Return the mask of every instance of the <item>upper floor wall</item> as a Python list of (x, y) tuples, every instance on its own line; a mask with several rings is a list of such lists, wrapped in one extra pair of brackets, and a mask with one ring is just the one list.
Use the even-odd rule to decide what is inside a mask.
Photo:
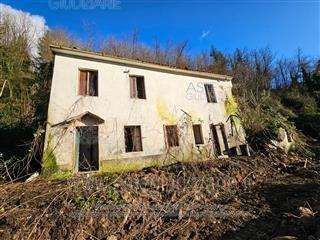
[[(159, 118), (166, 122), (173, 120), (173, 116), (178, 115), (183, 111), (196, 117), (210, 119), (215, 119), (219, 121), (225, 120), (224, 103), (227, 96), (231, 95), (231, 89), (232, 85), (230, 80), (213, 79), (205, 76), (191, 76), (187, 74), (170, 72), (165, 70), (131, 66), (119, 63), (114, 63), (107, 61), (79, 57), (62, 54), (55, 54), (53, 78), (50, 99), (48, 118), (49, 123), (55, 124), (75, 115), (81, 114), (85, 111), (89, 111), (104, 119), (113, 118), (118, 118), (125, 122), (128, 119), (136, 118), (139, 122), (155, 111)], [(143, 77), (143, 81), (144, 97), (139, 97), (132, 92), (132, 76), (137, 77)], [(87, 94), (83, 89), (83, 79), (95, 78), (94, 83), (87, 85), (88, 89)], [(93, 94), (88, 92), (93, 85), (95, 89)], [(208, 93), (213, 91), (214, 95), (208, 98)], [(89, 76), (85, 76), (86, 71)]]

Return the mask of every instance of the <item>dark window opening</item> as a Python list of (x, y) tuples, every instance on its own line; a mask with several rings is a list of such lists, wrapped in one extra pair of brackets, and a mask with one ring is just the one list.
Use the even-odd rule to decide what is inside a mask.
[(212, 103), (216, 103), (217, 101), (215, 94), (214, 89), (212, 84), (204, 84), (206, 94), (207, 100), (207, 102)]
[(247, 144), (242, 144), (244, 145), (240, 145), (240, 149), (241, 155), (246, 156), (250, 156), (250, 152), (249, 147)]
[(166, 128), (165, 129), (166, 141), (168, 147), (175, 147), (179, 146), (179, 141), (178, 130), (177, 125), (168, 125), (164, 127)]
[(195, 142), (196, 145), (205, 143), (203, 142), (202, 129), (200, 124), (195, 124), (197, 125), (193, 125), (193, 130)]
[(133, 98), (146, 99), (145, 88), (144, 77), (142, 76), (130, 76), (130, 97)]
[(143, 151), (142, 147), (141, 128), (140, 126), (126, 126), (124, 127), (125, 139), (125, 148), (126, 152), (134, 152)]
[(230, 147), (228, 154), (230, 157), (235, 156), (237, 156), (238, 155), (237, 150), (237, 148), (236, 147), (232, 147), (231, 149)]
[(79, 84), (78, 95), (87, 96), (98, 96), (98, 71), (86, 70), (79, 70)]

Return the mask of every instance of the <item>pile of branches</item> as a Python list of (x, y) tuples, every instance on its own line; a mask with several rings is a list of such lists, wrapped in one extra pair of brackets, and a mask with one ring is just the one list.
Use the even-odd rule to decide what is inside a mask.
[(66, 180), (54, 181), (39, 179), (29, 183), (16, 183), (1, 186), (0, 203), (0, 229), (5, 239), (133, 239), (175, 239), (179, 237), (186, 239), (216, 239), (246, 223), (264, 214), (270, 210), (267, 206), (249, 207), (245, 201), (240, 200), (239, 196), (267, 180), (273, 178), (288, 169), (288, 164), (275, 158), (264, 156), (215, 160), (201, 163), (183, 164), (179, 163), (160, 168), (151, 168), (136, 172), (113, 175), (86, 176), (82, 175)]
[(0, 182), (12, 182), (24, 180), (36, 171), (40, 171), (41, 165), (41, 159), (43, 148), (44, 136), (44, 132), (43, 128), (39, 127), (33, 135), (33, 140), (24, 144), (21, 148), (27, 148), (28, 150), (27, 154), (23, 154), (21, 157), (21, 154), (11, 154), (11, 156), (7, 156), (6, 153), (0, 153)]

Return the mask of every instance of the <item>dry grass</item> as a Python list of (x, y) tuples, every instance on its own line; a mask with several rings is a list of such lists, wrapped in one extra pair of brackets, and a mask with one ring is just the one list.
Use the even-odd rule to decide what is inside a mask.
[[(76, 176), (67, 180), (51, 181), (40, 179), (30, 183), (16, 183), (1, 186), (0, 203), (0, 224), (1, 238), (6, 239), (106, 239), (112, 235), (120, 239), (214, 239), (227, 238), (234, 239), (233, 231), (240, 231), (240, 226), (245, 226), (252, 221), (260, 220), (270, 227), (266, 229), (254, 229), (255, 233), (262, 234), (260, 239), (269, 239), (278, 223), (275, 219), (263, 219), (276, 211), (273, 203), (269, 203), (264, 194), (276, 180), (283, 184), (291, 184), (285, 180), (295, 175), (281, 172), (290, 171), (288, 159), (276, 157), (259, 156), (250, 158), (246, 157), (217, 160), (201, 163), (179, 163), (160, 168), (149, 168), (141, 171), (118, 174), (106, 174), (98, 176)], [(312, 178), (313, 175), (319, 179), (318, 169), (311, 168), (305, 172), (299, 170), (300, 160), (292, 157), (289, 160), (295, 162), (295, 174), (305, 174), (308, 178), (299, 176), (294, 179), (301, 179), (302, 184), (312, 184), (312, 199), (308, 195), (308, 201), (315, 212), (319, 206), (319, 193), (313, 189), (320, 186), (319, 181)], [(299, 200), (293, 205), (288, 207), (289, 211), (304, 203)], [(280, 205), (285, 203), (286, 191), (281, 191), (282, 196)], [(248, 237), (253, 233), (240, 232)], [(245, 229), (252, 229), (252, 224)]]

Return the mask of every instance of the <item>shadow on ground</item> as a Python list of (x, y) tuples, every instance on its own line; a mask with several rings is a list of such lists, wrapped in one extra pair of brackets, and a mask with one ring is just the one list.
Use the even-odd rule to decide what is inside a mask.
[[(243, 194), (242, 198), (248, 205), (246, 206), (249, 211), (254, 211), (259, 217), (244, 224), (235, 231), (229, 231), (220, 238), (223, 239), (270, 239), (281, 236), (293, 236), (299, 239), (317, 240), (320, 239), (320, 180), (319, 176), (313, 176), (312, 173), (300, 173), (287, 175), (280, 179), (265, 184), (261, 187), (256, 189), (250, 194)], [(311, 209), (311, 214), (303, 213), (303, 210)], [(252, 199), (260, 199), (261, 203), (253, 202)], [(266, 207), (267, 211), (263, 211)], [(252, 194), (256, 195), (253, 198)]]

